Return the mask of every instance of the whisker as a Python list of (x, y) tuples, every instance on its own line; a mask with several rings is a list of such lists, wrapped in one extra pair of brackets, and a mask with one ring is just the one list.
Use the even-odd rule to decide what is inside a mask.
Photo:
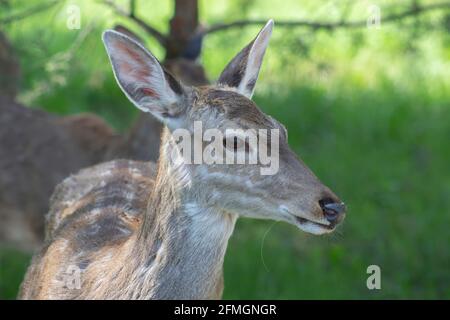
[(264, 235), (261, 242), (260, 252), (261, 260), (263, 264), (263, 265), (267, 272), (271, 272), (270, 271), (267, 266), (264, 259), (263, 253), (263, 249), (265, 241), (265, 239), (269, 232), (270, 232), (274, 225), (278, 223), (280, 221), (275, 221), (267, 230)]

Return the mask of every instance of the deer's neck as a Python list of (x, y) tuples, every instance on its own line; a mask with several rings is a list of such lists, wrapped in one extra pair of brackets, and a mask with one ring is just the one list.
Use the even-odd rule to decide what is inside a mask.
[(165, 158), (167, 150), (163, 151), (163, 145), (156, 181), (140, 233), (137, 240), (137, 253), (141, 257), (138, 274), (143, 281), (138, 294), (140, 298), (166, 299), (171, 298), (189, 299), (220, 298), (222, 293), (222, 274), (223, 262), (228, 240), (233, 231), (236, 217), (200, 202), (196, 194), (195, 186), (190, 185), (191, 182), (187, 172), (184, 172), (182, 167), (176, 167)]

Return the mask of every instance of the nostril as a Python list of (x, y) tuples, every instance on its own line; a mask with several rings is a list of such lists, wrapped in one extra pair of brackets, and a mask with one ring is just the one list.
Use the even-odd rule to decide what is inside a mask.
[(325, 217), (329, 222), (333, 222), (337, 220), (341, 214), (345, 212), (345, 208), (346, 208), (344, 203), (337, 203), (333, 201), (333, 200), (329, 198), (326, 198), (319, 201), (319, 205), (320, 205), (323, 211)]
[(325, 217), (329, 222), (333, 222), (336, 221), (339, 215), (339, 213), (331, 209), (323, 209), (323, 212)]

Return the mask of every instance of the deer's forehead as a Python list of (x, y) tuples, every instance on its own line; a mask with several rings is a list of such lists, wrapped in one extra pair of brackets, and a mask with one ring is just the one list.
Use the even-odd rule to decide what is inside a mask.
[(197, 98), (193, 106), (193, 112), (208, 112), (213, 111), (221, 117), (240, 124), (245, 127), (246, 126), (250, 128), (272, 128), (274, 125), (270, 118), (261, 111), (259, 109), (254, 102), (240, 94), (232, 90), (204, 87), (197, 90)]

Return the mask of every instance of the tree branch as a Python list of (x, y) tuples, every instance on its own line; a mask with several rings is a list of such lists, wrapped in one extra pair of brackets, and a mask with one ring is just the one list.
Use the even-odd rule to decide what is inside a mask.
[(165, 47), (167, 42), (167, 37), (151, 26), (144, 21), (137, 17), (136, 16), (133, 12), (128, 13), (122, 8), (116, 5), (113, 1), (109, 0), (104, 0), (100, 2), (113, 9), (118, 15), (131, 19), (149, 34), (155, 38), (163, 47)]
[(58, 0), (48, 2), (25, 9), (21, 12), (7, 16), (1, 19), (0, 20), (0, 25), (5, 25), (13, 22), (19, 20), (26, 18), (33, 15), (51, 8), (59, 2), (61, 2)]
[[(348, 22), (344, 21), (326, 23), (303, 20), (305, 21), (276, 21), (276, 27), (307, 27), (313, 29), (323, 29), (332, 30), (340, 28), (356, 28), (365, 27), (367, 24), (367, 20), (351, 21)], [(450, 9), (450, 2), (443, 2), (441, 3), (437, 3), (425, 6), (415, 6), (401, 13), (392, 14), (382, 17), (382, 23), (388, 23), (403, 19), (411, 16), (415, 16), (432, 10), (443, 9)], [(229, 23), (223, 23), (215, 24), (207, 28), (203, 32), (204, 35), (233, 28), (240, 28), (252, 25), (263, 25), (267, 23), (268, 19), (259, 19), (255, 20), (240, 20)]]

